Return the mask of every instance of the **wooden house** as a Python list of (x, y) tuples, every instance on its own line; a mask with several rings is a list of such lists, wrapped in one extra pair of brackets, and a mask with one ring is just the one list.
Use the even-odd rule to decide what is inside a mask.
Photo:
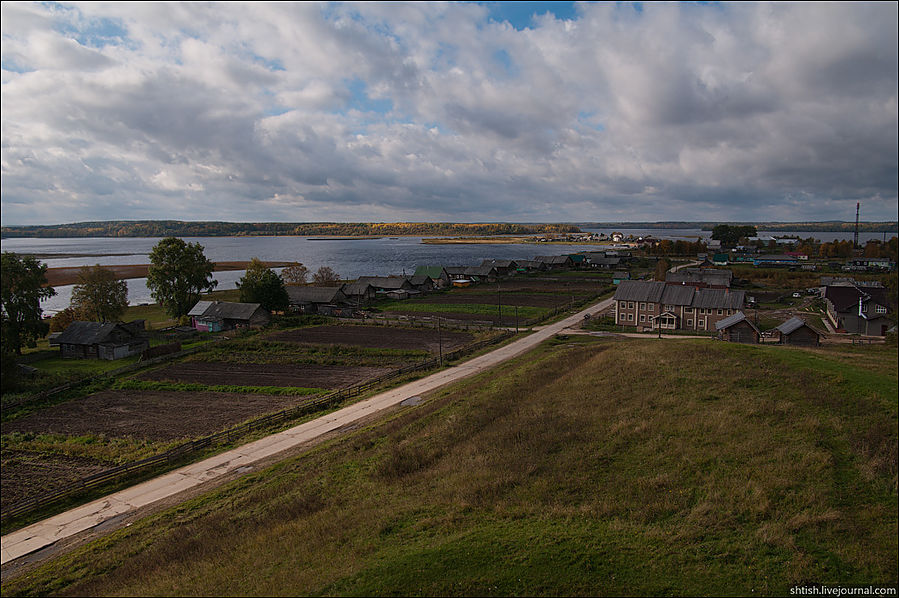
[[(266, 326), (269, 322), (272, 315), (258, 303), (247, 303), (216, 301), (199, 301), (187, 314), (191, 319), (192, 326), (199, 331), (215, 332), (225, 330), (244, 328), (260, 328)], [(289, 296), (291, 288), (299, 288), (301, 287), (287, 287)]]
[(443, 289), (450, 286), (450, 277), (444, 267), (440, 266), (421, 266), (415, 269), (414, 276), (428, 276), (432, 281), (435, 289)]
[(737, 312), (717, 322), (715, 325), (719, 339), (725, 341), (752, 344), (757, 344), (760, 340), (761, 334), (758, 328), (748, 319), (742, 311)]
[(291, 309), (304, 314), (312, 314), (331, 315), (342, 307), (347, 306), (350, 302), (341, 287), (313, 287), (287, 286)]
[(348, 303), (357, 307), (367, 305), (376, 298), (376, 290), (370, 283), (363, 281), (358, 281), (350, 283), (345, 283), (341, 289)]
[(415, 291), (414, 287), (407, 277), (394, 276), (384, 277), (369, 276), (365, 277), (360, 277), (357, 281), (357, 283), (369, 284), (374, 288), (377, 294), (382, 294), (391, 291)]
[(74, 321), (55, 339), (60, 348), (60, 355), (64, 358), (97, 359), (110, 360), (119, 359), (140, 353), (149, 347), (149, 341), (144, 335), (144, 320), (138, 320), (128, 323), (106, 323), (82, 321)]
[(793, 317), (780, 325), (775, 329), (778, 334), (778, 343), (799, 346), (816, 346), (820, 345), (820, 333), (814, 329), (801, 319), (797, 317)]

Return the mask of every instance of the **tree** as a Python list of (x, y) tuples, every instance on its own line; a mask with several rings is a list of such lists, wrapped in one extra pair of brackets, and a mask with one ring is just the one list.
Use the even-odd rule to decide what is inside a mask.
[(298, 262), (283, 269), (281, 275), (287, 284), (296, 285), (305, 284), (308, 278), (309, 270), (303, 264)]
[(127, 295), (128, 290), (126, 281), (119, 279), (112, 270), (97, 265), (93, 267), (82, 267), (78, 276), (78, 283), (73, 287), (71, 305), (78, 315), (78, 317), (100, 322), (118, 321), (129, 305)]
[(340, 279), (334, 270), (326, 266), (321, 266), (313, 275), (313, 283), (323, 286), (331, 286), (340, 282)]
[(250, 303), (260, 303), (263, 308), (270, 311), (281, 311), (286, 310), (289, 304), (289, 298), (282, 278), (257, 258), (253, 258), (244, 275), (238, 283), (240, 291), (240, 301)]
[(21, 257), (11, 252), (3, 252), (0, 267), (0, 278), (2, 282), (0, 293), (0, 314), (2, 318), (2, 350), (4, 354), (21, 354), (22, 345), (34, 346), (37, 339), (46, 335), (49, 327), (42, 319), (41, 300), (55, 295), (55, 290), (50, 287), (45, 287), (47, 266), (41, 263), (32, 256)]
[(70, 305), (70, 306), (56, 313), (49, 321), (49, 332), (62, 332), (71, 324), (75, 321), (83, 319), (80, 313)]
[(666, 279), (666, 275), (670, 267), (670, 263), (667, 259), (661, 258), (657, 262), (654, 274), (654, 279), (658, 281), (663, 281)]
[(153, 298), (174, 318), (184, 317), (198, 301), (201, 293), (213, 290), (218, 282), (211, 278), (215, 265), (205, 257), (202, 246), (198, 243), (189, 244), (176, 237), (169, 237), (162, 240), (154, 246), (149, 256), (151, 264), (148, 271), (147, 284)]
[(720, 240), (723, 247), (732, 247), (738, 244), (742, 238), (757, 236), (757, 229), (753, 226), (736, 226), (720, 224), (713, 227), (712, 234), (712, 239)]

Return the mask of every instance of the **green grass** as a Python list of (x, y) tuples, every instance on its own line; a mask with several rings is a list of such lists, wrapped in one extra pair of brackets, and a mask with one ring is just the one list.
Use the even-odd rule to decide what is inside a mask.
[(544, 595), (785, 595), (794, 583), (893, 586), (897, 584), (896, 348), (807, 350), (684, 340), (578, 340), (553, 340), (532, 353), (442, 391), (419, 407), (402, 409), (392, 417), (132, 525), (3, 584), (3, 594), (224, 595)]
[(303, 396), (324, 393), (326, 389), (316, 388), (261, 386), (231, 385), (210, 385), (195, 383), (180, 383), (172, 382), (126, 379), (116, 383), (110, 388), (122, 390), (182, 391), (187, 392), (213, 392), (244, 393), (293, 396)]

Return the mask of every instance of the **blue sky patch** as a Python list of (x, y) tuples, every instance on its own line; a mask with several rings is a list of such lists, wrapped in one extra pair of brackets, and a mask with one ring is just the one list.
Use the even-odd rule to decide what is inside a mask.
[(574, 20), (578, 17), (574, 2), (516, 1), (507, 2), (477, 2), (488, 9), (490, 20), (498, 22), (507, 22), (516, 29), (520, 31), (534, 26), (533, 16), (550, 13), (558, 20)]

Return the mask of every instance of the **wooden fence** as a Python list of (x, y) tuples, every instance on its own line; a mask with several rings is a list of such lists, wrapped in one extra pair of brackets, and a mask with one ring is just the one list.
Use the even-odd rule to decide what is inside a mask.
[[(216, 444), (229, 443), (240, 438), (250, 432), (292, 420), (302, 415), (323, 409), (364, 393), (391, 379), (413, 372), (435, 368), (442, 364), (438, 357), (403, 367), (360, 384), (338, 390), (309, 400), (292, 407), (245, 423), (196, 440), (186, 442), (160, 454), (141, 460), (121, 465), (80, 479), (56, 491), (34, 497), (4, 508), (0, 513), (0, 521), (5, 521), (62, 500), (66, 498), (111, 482), (115, 482), (164, 464), (174, 463), (186, 456)], [(464, 355), (503, 341), (514, 334), (510, 331), (505, 331), (491, 338), (479, 341), (443, 355), (443, 361), (451, 361)], [(133, 366), (121, 369), (128, 372)], [(199, 347), (187, 351), (195, 352)]]

